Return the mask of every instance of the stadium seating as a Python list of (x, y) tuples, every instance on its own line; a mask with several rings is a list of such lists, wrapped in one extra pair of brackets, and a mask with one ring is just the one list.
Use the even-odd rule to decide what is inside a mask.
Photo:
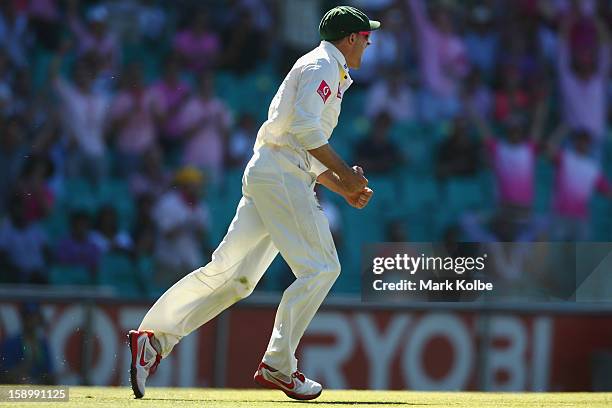
[(113, 252), (102, 255), (100, 263), (98, 277), (98, 284), (112, 286), (120, 296), (127, 298), (136, 298), (146, 294), (148, 288), (144, 286), (147, 279), (141, 279), (140, 271), (137, 264), (131, 258), (124, 254)]
[(95, 284), (91, 271), (84, 267), (80, 266), (57, 264), (52, 264), (50, 267), (50, 282), (55, 285), (90, 285)]

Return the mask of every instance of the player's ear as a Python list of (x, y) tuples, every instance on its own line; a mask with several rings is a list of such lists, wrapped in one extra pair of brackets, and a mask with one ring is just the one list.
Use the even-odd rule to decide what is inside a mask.
[(348, 38), (348, 43), (351, 45), (355, 43), (356, 34), (355, 33), (351, 33)]

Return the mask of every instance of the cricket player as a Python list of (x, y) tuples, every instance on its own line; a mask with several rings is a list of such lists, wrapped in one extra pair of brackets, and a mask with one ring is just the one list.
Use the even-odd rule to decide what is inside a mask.
[(297, 278), (285, 291), (279, 304), (269, 345), (253, 379), (264, 387), (281, 390), (289, 397), (300, 400), (316, 399), (322, 392), (322, 386), (298, 372), (295, 351), (306, 329), (340, 272), (340, 265), (326, 216), (319, 207), (313, 190), (316, 182), (341, 195), (353, 207), (364, 208), (373, 194), (360, 166), (349, 167), (327, 143), (337, 122), (343, 97), (351, 82), (348, 68), (359, 68), (364, 50), (369, 44), (370, 32), (381, 27), (379, 22), (369, 20), (364, 13), (353, 7), (339, 6), (328, 11), (321, 20), (319, 30), (322, 41), (319, 46), (299, 59), (285, 78), (270, 105), (268, 119), (259, 130), (255, 144), (253, 156), (246, 167), (243, 178), (243, 195), (226, 235), (213, 254), (211, 262), (187, 275), (165, 292), (147, 313), (138, 330), (131, 330), (128, 335), (131, 352), (131, 385), (136, 398), (143, 397), (147, 379), (181, 339), (236, 302), (249, 296), (279, 251)]

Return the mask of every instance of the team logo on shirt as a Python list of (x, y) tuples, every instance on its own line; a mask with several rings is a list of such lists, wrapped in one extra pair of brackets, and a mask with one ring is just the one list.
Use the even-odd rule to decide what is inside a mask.
[(317, 90), (318, 95), (319, 94), (325, 104), (331, 94), (331, 90), (328, 84), (323, 80), (322, 80)]

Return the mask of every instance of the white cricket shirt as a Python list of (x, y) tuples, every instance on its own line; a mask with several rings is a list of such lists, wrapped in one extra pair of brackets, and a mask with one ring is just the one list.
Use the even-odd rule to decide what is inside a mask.
[(331, 42), (322, 41), (318, 47), (298, 59), (281, 84), (269, 107), (268, 118), (261, 127), (258, 133), (254, 149), (255, 151), (265, 144), (288, 146), (309, 156), (310, 172), (317, 176), (326, 170), (326, 167), (306, 151), (325, 145), (331, 136), (333, 130), (337, 124), (344, 93), (353, 82), (349, 75), (349, 70), (343, 55)]

